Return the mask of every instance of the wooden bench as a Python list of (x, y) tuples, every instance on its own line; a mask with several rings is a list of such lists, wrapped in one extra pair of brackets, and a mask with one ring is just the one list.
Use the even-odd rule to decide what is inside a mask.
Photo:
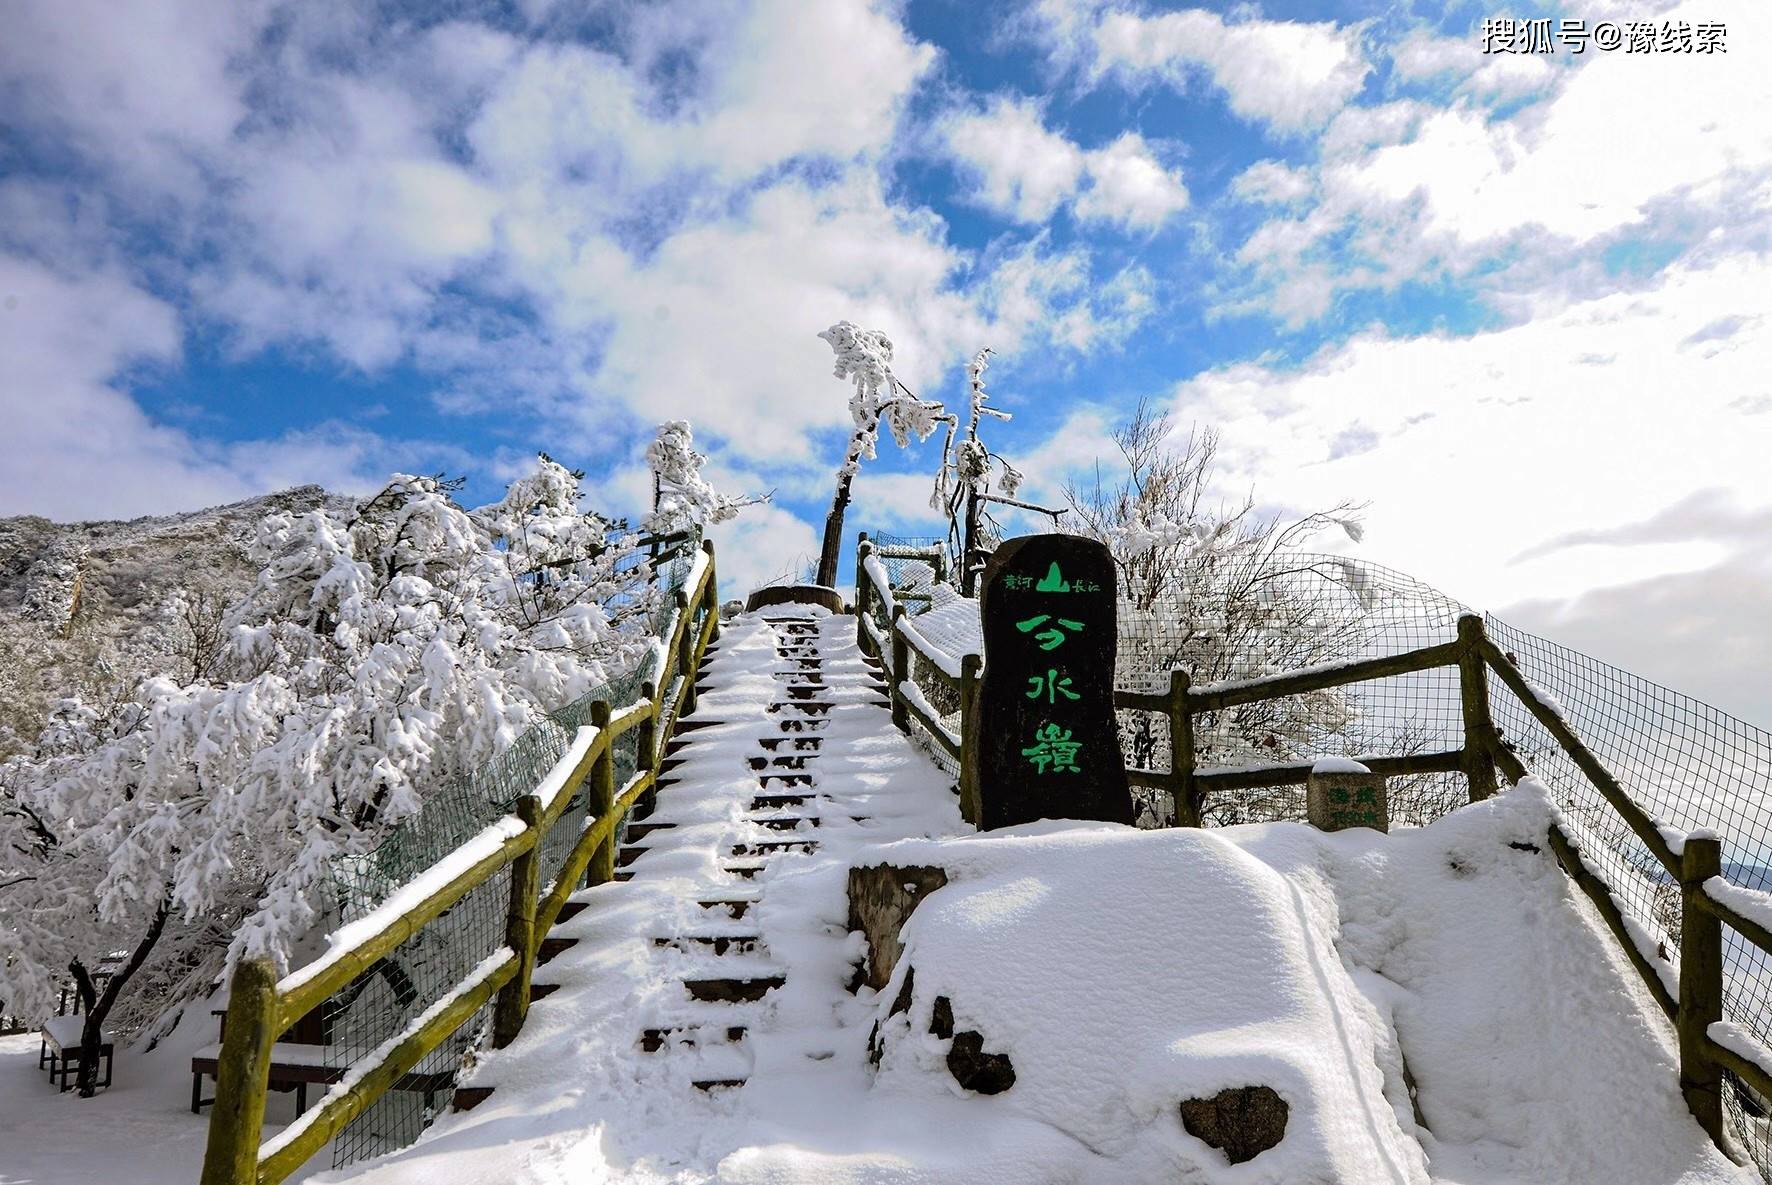
[[(79, 1015), (65, 1015), (52, 1018), (42, 1025), (39, 1068), (48, 1067), (51, 1083), (58, 1082), (63, 1093), (71, 1088), (70, 1075), (81, 1065), (81, 1039), (86, 1018)], [(103, 1081), (97, 1085), (108, 1088), (112, 1081), (114, 1045), (109, 1030), (101, 1030), (101, 1042), (98, 1055), (103, 1064)]]
[[(305, 1018), (289, 1031), (290, 1040), (275, 1042), (272, 1047), (267, 1079), (268, 1086), (274, 1090), (295, 1092), (298, 1115), (306, 1110), (309, 1086), (315, 1084), (329, 1086), (343, 1079), (349, 1067), (330, 1063), (336, 1052), (326, 1038), (329, 1028), (317, 1012)], [(202, 1096), (203, 1078), (216, 1078), (221, 1045), (219, 1041), (199, 1050), (192, 1060), (191, 1112), (200, 1114), (202, 1107), (216, 1101)], [(435, 1094), (446, 1089), (454, 1078), (453, 1072), (425, 1073), (412, 1072), (404, 1075), (394, 1084), (393, 1089), (423, 1092), (426, 1107), (433, 1107)], [(221, 1036), (225, 1037), (226, 1009), (213, 1009), (212, 1014), (220, 1019)]]

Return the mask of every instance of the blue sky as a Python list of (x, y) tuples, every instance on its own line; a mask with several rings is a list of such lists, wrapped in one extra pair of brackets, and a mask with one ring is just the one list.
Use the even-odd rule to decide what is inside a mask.
[[(1370, 503), (1362, 554), (1763, 722), (1772, 718), (1768, 681), (1772, 450), (1772, 63), (1765, 6), (1740, 0), (1481, 6), (1386, 2), (1171, 6), (1125, 0), (568, 3), (116, 4), (26, 0), (0, 50), (0, 512), (117, 518), (205, 505), (304, 481), (362, 490), (395, 469), (465, 474), (470, 497), (490, 498), (537, 448), (590, 470), (605, 508), (632, 511), (646, 488), (639, 453), (660, 419), (690, 418), (724, 488), (777, 495), (723, 532), (731, 583), (762, 581), (811, 552), (845, 434), (846, 396), (816, 331), (843, 317), (891, 334), (900, 375), (922, 394), (957, 401), (971, 352), (994, 347), (993, 398), (1017, 417), (991, 436), (1044, 499), (1113, 450), (1108, 434), (1141, 397), (1221, 433), (1221, 489), (1289, 515), (1348, 500)], [(1484, 18), (1726, 24), (1725, 53), (1481, 53)], [(884, 453), (860, 481), (850, 526), (927, 533), (933, 447)]]

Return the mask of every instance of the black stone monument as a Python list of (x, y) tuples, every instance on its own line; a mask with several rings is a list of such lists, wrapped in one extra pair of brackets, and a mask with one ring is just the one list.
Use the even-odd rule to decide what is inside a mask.
[(1109, 551), (1099, 542), (1079, 536), (1046, 534), (1008, 540), (996, 550), (985, 572), (981, 596), (984, 663), (976, 704), (978, 721), (969, 755), (980, 796), (981, 831), (1049, 818), (1134, 822), (1134, 805), (1125, 773), (1113, 705), (1113, 684), (1117, 644), (1115, 571)]

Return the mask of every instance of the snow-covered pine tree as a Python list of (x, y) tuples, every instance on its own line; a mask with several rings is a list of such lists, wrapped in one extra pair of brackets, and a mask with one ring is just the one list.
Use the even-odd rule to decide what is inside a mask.
[[(0, 764), (0, 994), (21, 1015), (44, 1015), (64, 969), (82, 986), (91, 1042), (139, 969), (157, 957), (202, 969), (181, 982), (201, 986), (241, 954), (267, 954), (280, 961), (320, 914), (319, 885), (335, 858), (366, 850), (423, 804), (427, 792), (491, 759), (543, 716), (634, 665), (650, 644), (643, 628), (657, 595), (634, 535), (578, 508), (581, 476), (545, 457), (498, 502), (472, 512), (455, 505), (450, 482), (400, 474), (348, 516), (327, 509), (267, 515), (250, 547), (258, 582), (227, 615), (227, 642), (207, 679), (147, 678), (121, 709), (102, 714), (74, 699), (59, 703), (33, 753)], [(127, 956), (102, 990), (94, 973), (117, 951)], [(82, 1059), (81, 1093), (91, 1094), (96, 1057)], [(170, 922), (187, 946), (163, 949)]]

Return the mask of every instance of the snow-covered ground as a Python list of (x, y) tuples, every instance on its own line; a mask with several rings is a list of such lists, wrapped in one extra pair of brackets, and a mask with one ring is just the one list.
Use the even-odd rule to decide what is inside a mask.
[[(0, 1185), (194, 1185), (200, 1174), (210, 1109), (199, 1117), (189, 1111), (190, 1060), (195, 1050), (213, 1041), (215, 1021), (201, 1005), (152, 1051), (118, 1050), (112, 1086), (91, 1099), (81, 1100), (71, 1091), (61, 1094), (49, 1083), (46, 1071), (38, 1069), (39, 1041), (35, 1033), (0, 1038)], [(294, 1116), (293, 1094), (273, 1094), (267, 1110), (266, 1135), (274, 1132)], [(290, 1180), (304, 1180), (331, 1162), (325, 1151)], [(204, 1098), (213, 1096), (214, 1080), (204, 1079)]]
[[(818, 616), (814, 642), (801, 627), (746, 616), (728, 626), (696, 719), (721, 723), (695, 730), (653, 819), (677, 826), (648, 834), (632, 880), (580, 894), (588, 908), (555, 932), (581, 940), (538, 976), (561, 987), (536, 1005), (518, 1042), (482, 1062), (477, 1081), (498, 1088), (476, 1111), (443, 1119), (416, 1147), (332, 1178), (372, 1185), (477, 1185), (482, 1182), (779, 1185), (921, 1183), (1444, 1183), (1448, 1185), (1687, 1185), (1758, 1180), (1711, 1149), (1681, 1103), (1670, 1036), (1615, 947), (1543, 849), (1549, 803), (1529, 786), (1416, 831), (1323, 835), (1299, 825), (1154, 832), (1054, 822), (980, 837), (965, 833), (945, 779), (890, 726), (853, 643), (853, 620)], [(846, 990), (861, 939), (845, 931), (847, 868), (880, 861), (944, 866), (951, 879), (910, 920), (896, 980), (881, 992)], [(1292, 1108), (1282, 1143), (1239, 1166), (1183, 1130), (1178, 1101), (1245, 1085), (1271, 1085)], [(936, 996), (1016, 1067), (1014, 1087), (990, 1097), (963, 1092), (946, 1068), (947, 1041), (930, 1033)], [(685, 981), (771, 981), (784, 982), (747, 1003), (694, 1001)], [(805, 840), (817, 849), (758, 856), (756, 844)], [(867, 1062), (869, 1032), (880, 1021), (885, 1051), (877, 1072)], [(759, 792), (807, 794), (802, 804), (759, 802)], [(814, 649), (824, 690), (803, 689)], [(890, 1009), (913, 968), (908, 1012)], [(793, 705), (813, 695), (834, 705), (822, 714)], [(764, 864), (751, 880), (732, 870)]]

